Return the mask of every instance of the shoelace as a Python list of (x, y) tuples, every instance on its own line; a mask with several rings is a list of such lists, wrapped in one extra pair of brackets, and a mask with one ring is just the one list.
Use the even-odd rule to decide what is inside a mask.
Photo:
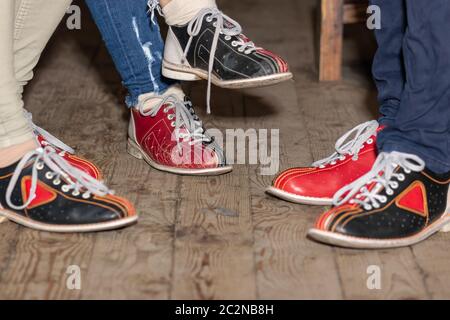
[[(194, 37), (198, 36), (201, 30), (205, 17), (208, 22), (212, 22), (214, 19), (216, 20), (213, 25), (216, 28), (211, 46), (208, 67), (207, 101), (207, 113), (211, 114), (211, 108), (210, 104), (211, 96), (212, 77), (215, 55), (217, 48), (220, 34), (225, 35), (227, 40), (231, 40), (231, 37), (236, 36), (240, 36), (242, 33), (242, 28), (239, 23), (228, 16), (216, 8), (204, 8), (190, 21), (187, 28), (187, 32), (190, 37), (183, 54), (182, 60), (183, 64), (185, 62)], [(254, 43), (243, 38), (240, 37), (232, 42), (232, 47), (237, 47), (239, 52), (249, 54), (259, 49)], [(148, 0), (149, 13), (150, 11), (153, 22), (155, 9), (163, 16), (158, 0)]]
[[(242, 28), (239, 23), (223, 13), (216, 8), (204, 8), (196, 16), (188, 25), (187, 32), (190, 37), (189, 39), (183, 55), (183, 64), (186, 60), (193, 38), (199, 35), (203, 24), (204, 18), (209, 22), (216, 20), (213, 25), (216, 28), (211, 46), (208, 67), (207, 105), (207, 113), (211, 114), (211, 108), (210, 104), (211, 96), (212, 74), (213, 70), (215, 55), (220, 34), (224, 34), (229, 39), (234, 36), (239, 36), (242, 32)], [(242, 39), (233, 41), (232, 45), (239, 48), (237, 49), (241, 52), (245, 52), (245, 54), (249, 54), (258, 49), (253, 42)]]
[[(174, 128), (174, 132), (178, 147), (181, 148), (181, 143), (180, 139), (185, 142), (189, 141), (190, 146), (200, 142), (211, 143), (211, 138), (206, 135), (202, 122), (196, 114), (190, 101), (181, 101), (179, 97), (173, 94), (165, 96), (154, 96), (143, 99), (139, 104), (138, 109), (141, 115), (146, 116), (155, 117), (164, 106), (164, 112), (167, 113), (170, 109), (175, 109), (175, 114), (168, 115), (168, 119), (172, 121), (172, 125)], [(145, 110), (146, 106), (150, 101), (156, 99), (161, 101), (158, 104), (146, 111)], [(185, 133), (180, 131), (185, 128)]]
[(159, 15), (163, 17), (163, 13), (160, 5), (159, 0), (149, 0), (147, 6), (148, 4), (149, 9), (148, 12), (151, 13), (151, 20), (153, 24), (156, 24), (155, 17), (155, 10), (158, 11)]
[[(340, 206), (348, 201), (362, 205), (367, 211), (373, 208), (379, 208), (381, 203), (386, 203), (387, 197), (378, 193), (383, 187), (388, 195), (392, 195), (394, 191), (399, 185), (397, 181), (404, 181), (406, 177), (403, 173), (397, 173), (397, 168), (402, 167), (406, 174), (412, 171), (419, 172), (425, 168), (425, 163), (422, 159), (415, 155), (397, 152), (387, 153), (380, 153), (371, 170), (359, 179), (352, 183), (344, 187), (337, 192), (334, 197), (333, 202), (335, 206)], [(370, 184), (372, 186), (371, 190), (367, 189)]]
[(63, 151), (72, 154), (74, 154), (74, 149), (69, 146), (51, 134), (49, 132), (33, 123), (32, 119), (32, 115), (30, 112), (24, 111), (25, 116), (27, 119), (32, 129), (36, 134), (41, 135), (44, 139), (45, 140), (44, 144), (49, 145), (51, 145)]
[[(377, 121), (373, 120), (361, 124), (352, 129), (346, 133), (338, 139), (335, 145), (335, 153), (328, 157), (324, 159), (314, 162), (311, 166), (322, 168), (329, 164), (336, 164), (338, 160), (345, 160), (348, 155), (352, 156), (353, 160), (357, 160), (359, 156), (359, 153), (363, 146), (367, 140), (369, 144), (374, 142), (369, 140), (371, 136), (375, 135), (379, 125)], [(352, 140), (347, 141), (352, 135), (356, 135)]]
[[(103, 196), (114, 193), (101, 182), (93, 178), (86, 173), (72, 166), (60, 156), (56, 152), (52, 147), (46, 147), (44, 148), (39, 148), (26, 154), (17, 165), (6, 191), (6, 201), (9, 207), (16, 210), (22, 210), (29, 206), (36, 196), (36, 192), (38, 180), (38, 171), (44, 169), (44, 164), (51, 170), (46, 173), (47, 179), (53, 179), (53, 184), (58, 185), (64, 183), (61, 188), (65, 192), (74, 191), (71, 193), (75, 196), (79, 195), (83, 192), (83, 198), (87, 199), (93, 194), (99, 196)], [(21, 173), (30, 160), (34, 162), (32, 167), (31, 184), (29, 192), (29, 199), (22, 205), (16, 205), (12, 203), (11, 196), (16, 186)]]

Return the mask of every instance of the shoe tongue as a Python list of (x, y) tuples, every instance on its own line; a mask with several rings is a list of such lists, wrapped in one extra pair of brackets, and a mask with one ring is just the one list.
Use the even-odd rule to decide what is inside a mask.
[[(148, 111), (159, 104), (161, 101), (160, 99), (156, 99), (156, 97), (164, 98), (170, 95), (174, 95), (178, 97), (180, 101), (184, 101), (185, 97), (185, 95), (180, 85), (174, 85), (170, 87), (162, 94), (152, 93), (144, 94), (140, 95), (138, 99), (139, 103), (140, 103), (145, 100), (147, 100), (146, 104), (144, 107), (144, 111)], [(155, 97), (155, 99), (151, 99), (151, 98)]]

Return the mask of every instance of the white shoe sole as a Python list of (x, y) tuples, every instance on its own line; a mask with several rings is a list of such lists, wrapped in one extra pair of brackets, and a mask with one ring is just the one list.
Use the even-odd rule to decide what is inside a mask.
[(392, 239), (371, 239), (354, 237), (317, 229), (313, 228), (308, 231), (308, 237), (319, 242), (331, 245), (342, 247), (360, 249), (372, 249), (395, 248), (414, 245), (428, 238), (438, 232), (450, 232), (450, 191), (449, 189), (446, 211), (443, 216), (416, 235), (404, 238)]
[(332, 205), (333, 201), (333, 199), (329, 198), (322, 198), (306, 197), (297, 195), (283, 191), (274, 187), (268, 187), (265, 192), (280, 199), (299, 204), (314, 205), (320, 206), (327, 205)]
[[(237, 80), (229, 80), (227, 81), (221, 80), (213, 74), (211, 80), (214, 85), (223, 88), (233, 89), (250, 88), (273, 85), (293, 78), (293, 74), (289, 72), (249, 79)], [(171, 63), (165, 60), (163, 60), (162, 74), (168, 78), (183, 81), (187, 81), (208, 80), (208, 73), (203, 70), (184, 65)]]
[[(75, 233), (94, 232), (112, 230), (122, 228), (136, 223), (138, 219), (138, 215), (131, 217), (125, 218), (112, 221), (92, 224), (74, 225), (56, 225), (43, 223), (31, 220), (20, 215), (12, 211), (7, 210), (0, 207), (0, 216), (5, 219), (9, 220), (26, 227), (37, 230), (58, 233)], [(4, 222), (3, 219), (0, 222)]]
[(209, 176), (220, 175), (228, 173), (232, 171), (232, 166), (226, 166), (215, 168), (197, 169), (193, 169), (177, 168), (166, 166), (159, 164), (154, 161), (141, 149), (139, 145), (130, 139), (128, 139), (128, 143), (127, 150), (129, 154), (136, 158), (141, 160), (145, 160), (150, 166), (158, 170), (175, 174), (183, 175), (204, 176)]

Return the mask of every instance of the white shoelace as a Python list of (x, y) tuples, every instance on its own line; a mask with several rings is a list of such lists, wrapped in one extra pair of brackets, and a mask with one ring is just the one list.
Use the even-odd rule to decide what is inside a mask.
[(43, 144), (53, 146), (65, 152), (72, 154), (74, 154), (74, 149), (69, 146), (51, 134), (49, 132), (33, 123), (32, 119), (32, 115), (30, 112), (24, 111), (25, 116), (27, 119), (32, 129), (37, 135), (41, 135), (44, 139), (45, 140)]
[(148, 12), (151, 13), (151, 20), (153, 24), (156, 24), (155, 17), (155, 10), (158, 11), (159, 15), (163, 17), (163, 13), (160, 5), (159, 0), (149, 0), (147, 6), (148, 4), (149, 9)]
[[(196, 114), (190, 101), (186, 102), (181, 100), (176, 94), (171, 94), (166, 96), (152, 96), (145, 98), (139, 103), (138, 108), (141, 115), (146, 116), (155, 117), (164, 106), (163, 112), (167, 114), (169, 110), (174, 109), (176, 113), (167, 115), (168, 119), (172, 121), (171, 124), (174, 129), (174, 138), (176, 139), (178, 147), (181, 148), (181, 141), (189, 142), (190, 146), (200, 142), (204, 142), (211, 143), (211, 138), (206, 135), (202, 122)], [(156, 99), (156, 100), (161, 100), (154, 106), (146, 111), (147, 106), (149, 102)]]
[[(43, 170), (46, 165), (50, 170), (45, 173), (46, 179), (52, 179), (55, 186), (62, 184), (61, 191), (68, 192), (72, 191), (72, 196), (78, 196), (83, 192), (82, 197), (87, 200), (93, 194), (99, 196), (103, 196), (114, 193), (101, 182), (93, 178), (86, 173), (72, 166), (60, 156), (56, 152), (51, 146), (45, 148), (39, 148), (26, 154), (17, 165), (6, 191), (6, 201), (9, 207), (16, 210), (22, 210), (29, 206), (36, 196), (36, 192), (38, 180), (38, 171)], [(33, 161), (31, 180), (31, 184), (29, 192), (29, 197), (23, 205), (16, 205), (12, 203), (11, 196), (16, 186), (21, 173), (30, 161)]]
[[(204, 18), (209, 22), (216, 20), (213, 24), (215, 31), (211, 46), (208, 67), (207, 105), (207, 113), (211, 114), (211, 108), (210, 104), (211, 94), (212, 77), (215, 55), (217, 48), (220, 34), (224, 34), (229, 41), (234, 36), (239, 36), (242, 32), (242, 28), (239, 23), (228, 16), (216, 8), (204, 8), (196, 16), (188, 25), (187, 32), (190, 37), (183, 55), (183, 63), (186, 61), (188, 53), (194, 37), (199, 35), (202, 27)], [(258, 49), (253, 42), (242, 39), (232, 41), (232, 46), (238, 47), (238, 51), (246, 54), (250, 54)]]
[[(379, 125), (377, 121), (373, 120), (361, 124), (352, 129), (346, 133), (338, 139), (335, 145), (335, 153), (328, 157), (324, 159), (314, 162), (311, 166), (323, 168), (329, 164), (335, 165), (339, 160), (345, 160), (347, 156), (352, 156), (353, 160), (357, 160), (359, 155), (360, 150), (362, 149), (366, 141), (370, 144), (374, 142), (370, 137), (376, 134)], [(354, 139), (348, 140), (352, 135), (355, 135)]]
[[(378, 193), (383, 187), (386, 191), (386, 195), (392, 195), (399, 185), (398, 181), (404, 181), (406, 176), (402, 173), (397, 173), (397, 168), (402, 167), (406, 174), (412, 171), (419, 172), (425, 168), (425, 163), (419, 156), (397, 152), (385, 153), (380, 153), (372, 168), (368, 173), (352, 183), (344, 187), (337, 192), (334, 197), (333, 202), (335, 206), (339, 206), (347, 202), (356, 203), (362, 206), (367, 210), (380, 207), (380, 204), (387, 203), (387, 197)], [(372, 186), (371, 190), (367, 189), (370, 184)]]

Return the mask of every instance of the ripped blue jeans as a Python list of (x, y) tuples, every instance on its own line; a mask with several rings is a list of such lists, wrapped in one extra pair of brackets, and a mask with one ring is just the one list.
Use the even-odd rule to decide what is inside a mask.
[(148, 13), (147, 0), (134, 0), (130, 1), (118, 0), (85, 0), (98, 27), (105, 43), (125, 86), (129, 93), (126, 100), (127, 107), (133, 107), (137, 105), (138, 97), (142, 94), (154, 92), (159, 94), (164, 92), (173, 82), (161, 75), (164, 44), (156, 17), (153, 22)]

